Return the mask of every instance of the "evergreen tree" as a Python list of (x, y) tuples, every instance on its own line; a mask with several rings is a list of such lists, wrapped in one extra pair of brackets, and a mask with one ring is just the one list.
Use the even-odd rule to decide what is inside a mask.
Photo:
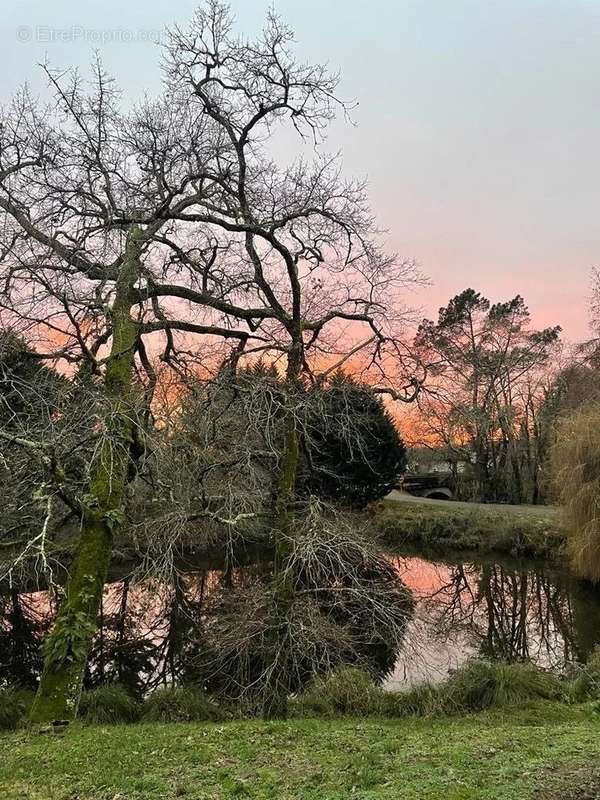
[(392, 419), (380, 398), (369, 387), (362, 385), (343, 373), (338, 373), (326, 389), (316, 388), (311, 390), (312, 402), (309, 401), (304, 440), (305, 464), (300, 478), (306, 490), (322, 498), (340, 501), (362, 509), (370, 502), (383, 498), (394, 486), (398, 477), (406, 468), (406, 450)]

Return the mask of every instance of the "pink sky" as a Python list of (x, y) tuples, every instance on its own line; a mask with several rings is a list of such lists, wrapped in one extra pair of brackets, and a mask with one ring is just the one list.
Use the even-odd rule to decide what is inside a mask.
[[(326, 148), (342, 153), (347, 174), (369, 179), (371, 203), (399, 255), (416, 259), (434, 283), (414, 299), (430, 316), (453, 295), (470, 285), (496, 302), (521, 293), (529, 304), (536, 325), (563, 324), (566, 338), (574, 340), (587, 336), (587, 299), (590, 268), (600, 263), (600, 157), (600, 3), (596, 0), (508, 0), (496, 3), (479, 0), (328, 0), (275, 0), (275, 8), (295, 30), (301, 59), (326, 62), (341, 74), (340, 96), (359, 102), (353, 114), (356, 127), (339, 122), (333, 128)], [(86, 67), (95, 48), (123, 88), (125, 100), (159, 90), (159, 54), (150, 37), (133, 36), (129, 42), (107, 34), (114, 30), (159, 32), (165, 24), (187, 23), (198, 0), (129, 0), (106, 0), (82, 4), (79, 0), (21, 0), (6, 9), (0, 39), (4, 70), (0, 71), (0, 99), (5, 102), (24, 79), (40, 85), (38, 63), (48, 56), (54, 65)], [(241, 30), (251, 35), (259, 29), (271, 0), (231, 0)], [(47, 29), (70, 31), (75, 26), (75, 36), (48, 43)]]

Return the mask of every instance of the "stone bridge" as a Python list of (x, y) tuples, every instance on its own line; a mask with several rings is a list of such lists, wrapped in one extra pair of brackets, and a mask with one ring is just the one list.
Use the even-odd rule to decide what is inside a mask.
[(447, 500), (453, 499), (454, 495), (449, 483), (450, 476), (446, 474), (431, 473), (425, 474), (407, 473), (401, 477), (398, 488), (413, 495), (432, 499)]

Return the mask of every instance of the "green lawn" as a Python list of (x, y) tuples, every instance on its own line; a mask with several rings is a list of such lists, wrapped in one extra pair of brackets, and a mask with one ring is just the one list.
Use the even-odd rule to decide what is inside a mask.
[(407, 720), (294, 720), (287, 722), (238, 721), (225, 723), (153, 724), (107, 727), (74, 727), (62, 737), (24, 732), (0, 736), (0, 797), (4, 800), (147, 800), (230, 798), (321, 800), (384, 800), (522, 800), (532, 798), (559, 800), (600, 795), (571, 793), (570, 788), (586, 781), (597, 763), (600, 746), (600, 716), (586, 707), (568, 707), (546, 704), (523, 709), (453, 719)]
[(540, 505), (530, 505), (526, 504), (516, 505), (500, 503), (481, 503), (450, 500), (439, 500), (415, 496), (403, 491), (394, 490), (385, 498), (390, 503), (405, 503), (412, 505), (427, 506), (431, 508), (460, 510), (465, 511), (497, 512), (505, 515), (521, 517), (528, 516), (549, 521), (555, 520), (560, 513), (560, 508), (556, 506)]
[(542, 506), (483, 504), (424, 499), (415, 497), (399, 492), (392, 492), (380, 506), (374, 522), (391, 547), (415, 546), (424, 552), (433, 551), (449, 552), (461, 550), (471, 550), (483, 553), (503, 553), (518, 556), (533, 556), (550, 558), (559, 556), (563, 543), (560, 510), (554, 507)]

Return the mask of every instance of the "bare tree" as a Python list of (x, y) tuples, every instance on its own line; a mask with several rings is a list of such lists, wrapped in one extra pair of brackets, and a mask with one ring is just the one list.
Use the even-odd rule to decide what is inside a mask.
[[(310, 163), (302, 158), (281, 169), (267, 149), (283, 122), (317, 143), (336, 109), (346, 108), (334, 96), (337, 80), (323, 67), (298, 63), (290, 52), (291, 32), (272, 14), (254, 43), (234, 37), (227, 8), (213, 1), (198, 11), (189, 31), (173, 30), (166, 49), (164, 88), (158, 98), (123, 113), (115, 85), (97, 62), (89, 86), (75, 72), (59, 73), (45, 66), (55, 100), (42, 108), (23, 90), (3, 114), (0, 130), (0, 208), (4, 214), (1, 247), (3, 314), (50, 356), (95, 385), (99, 399), (88, 422), (97, 437), (79, 491), (69, 492), (56, 459), (49, 458), (48, 482), (80, 519), (79, 542), (59, 616), (48, 642), (45, 668), (33, 711), (36, 720), (72, 717), (76, 712), (81, 683), (114, 539), (127, 522), (127, 486), (141, 474), (151, 451), (152, 401), (162, 376), (156, 356), (183, 378), (191, 371), (214, 372), (226, 360), (233, 369), (240, 360), (262, 353), (285, 366), (284, 443), (278, 458), (278, 483), (271, 514), (276, 543), (274, 606), (283, 638), (291, 593), (287, 562), (292, 552), (294, 491), (300, 444), (296, 410), (303, 394), (303, 383), (358, 356), (380, 390), (409, 401), (419, 384), (413, 377), (398, 387), (407, 357), (400, 335), (405, 312), (399, 291), (417, 278), (412, 263), (401, 263), (382, 252), (362, 184), (342, 179), (338, 160), (318, 152)], [(213, 498), (191, 493), (185, 501), (197, 504), (183, 519), (225, 521)], [(8, 439), (32, 454), (47, 451), (44, 441)], [(227, 516), (226, 525), (233, 528), (240, 520)]]
[[(303, 400), (303, 374), (314, 380), (324, 357), (338, 357), (335, 367), (357, 352), (383, 375), (382, 362), (393, 357), (397, 376), (406, 355), (398, 337), (406, 309), (394, 306), (401, 289), (417, 278), (414, 266), (387, 256), (377, 244), (377, 231), (367, 205), (363, 184), (341, 180), (337, 159), (321, 155), (310, 165), (301, 159), (283, 171), (264, 155), (264, 140), (280, 121), (290, 119), (300, 134), (318, 141), (336, 106), (343, 106), (335, 97), (336, 80), (323, 67), (297, 65), (289, 53), (291, 33), (271, 14), (260, 41), (251, 44), (232, 37), (227, 9), (213, 3), (208, 13), (201, 11), (188, 31), (174, 30), (169, 41), (167, 66), (170, 83), (177, 91), (190, 92), (205, 116), (212, 120), (231, 149), (232, 158), (222, 182), (223, 202), (198, 202), (178, 216), (180, 220), (205, 224), (236, 234), (251, 272), (249, 278), (271, 315), (261, 330), (272, 335), (271, 347), (283, 353), (286, 397), (283, 413), (283, 445), (280, 453), (273, 513), (275, 556), (273, 587), (274, 631), (280, 646), (290, 641), (289, 620), (294, 595), (288, 565), (292, 555), (295, 523), (293, 509), (301, 443), (300, 425), (297, 411)], [(287, 684), (284, 676), (287, 660), (281, 658), (282, 670), (273, 670), (272, 708), (267, 713), (284, 712)], [(394, 395), (409, 401), (415, 394), (414, 380)], [(180, 252), (183, 263), (190, 257)]]
[[(3, 305), (5, 317), (49, 346), (49, 356), (77, 366), (80, 377), (88, 373), (98, 389), (101, 402), (87, 420), (98, 435), (83, 481), (85, 490), (70, 495), (64, 470), (51, 451), (51, 443), (5, 434), (3, 439), (45, 459), (49, 484), (80, 518), (79, 544), (72, 564), (66, 595), (47, 647), (46, 665), (32, 714), (38, 720), (72, 717), (76, 711), (84, 664), (93, 632), (115, 533), (124, 522), (125, 489), (144, 450), (143, 432), (155, 379), (146, 341), (157, 332), (163, 332), (165, 360), (177, 358), (176, 330), (246, 342), (250, 331), (214, 323), (213, 310), (222, 301), (218, 294), (209, 307), (195, 296), (195, 314), (180, 317), (148, 294), (153, 268), (165, 278), (172, 269), (181, 280), (173, 284), (171, 296), (195, 283), (195, 272), (175, 267), (161, 254), (155, 237), (169, 225), (168, 208), (207, 160), (220, 158), (213, 143), (205, 156), (206, 134), (201, 120), (188, 116), (190, 143), (173, 138), (174, 119), (165, 118), (167, 99), (154, 113), (155, 148), (149, 153), (140, 136), (150, 110), (144, 107), (124, 116), (118, 109), (116, 90), (98, 63), (88, 90), (76, 74), (59, 75), (46, 68), (56, 102), (43, 110), (23, 91), (3, 117), (0, 133), (0, 207), (3, 212)], [(148, 165), (161, 158), (163, 166), (150, 170)]]

